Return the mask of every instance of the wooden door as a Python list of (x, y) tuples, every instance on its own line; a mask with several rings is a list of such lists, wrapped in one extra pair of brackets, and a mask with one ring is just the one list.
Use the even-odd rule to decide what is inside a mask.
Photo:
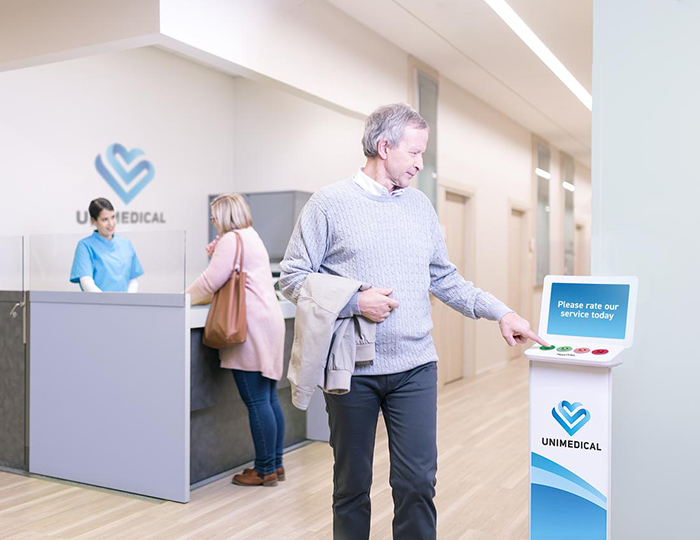
[[(526, 319), (530, 319), (528, 294), (530, 289), (530, 285), (528, 277), (529, 262), (528, 257), (528, 232), (526, 212), (512, 208), (509, 219), (509, 244), (508, 248), (509, 266), (509, 289), (507, 302), (510, 308)], [(509, 349), (509, 359), (519, 358), (527, 345), (519, 345)]]
[[(473, 374), (475, 370), (473, 354), (473, 340), (472, 327), (467, 319), (438, 300), (433, 299), (433, 318), (435, 326), (433, 335), (440, 360), (439, 367), (439, 385), (443, 385)], [(471, 246), (467, 241), (470, 218), (470, 199), (463, 195), (446, 191), (442, 210), (445, 238), (450, 259), (462, 276), (471, 279), (466, 273), (469, 266), (469, 258), (474, 256), (469, 252)]]

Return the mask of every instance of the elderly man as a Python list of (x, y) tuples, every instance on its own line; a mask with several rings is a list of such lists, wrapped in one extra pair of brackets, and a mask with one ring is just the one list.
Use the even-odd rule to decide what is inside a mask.
[(325, 394), (334, 456), (333, 528), (335, 540), (368, 540), (370, 528), (370, 494), (376, 426), (381, 408), (388, 433), (391, 468), (390, 479), (394, 503), (393, 537), (398, 540), (428, 540), (436, 538), (436, 510), (434, 504), (437, 462), (436, 433), (437, 355), (430, 333), (432, 326), (429, 292), (465, 316), (498, 321), (502, 335), (510, 346), (532, 339), (544, 344), (531, 330), (527, 322), (494, 297), (462, 278), (450, 262), (436, 214), (426, 195), (408, 186), (412, 178), (421, 170), (429, 132), (426, 121), (407, 104), (383, 105), (368, 117), (362, 142), (367, 164), (353, 176), (317, 191), (305, 206), (293, 232), (281, 269), (280, 286), (284, 295), (295, 303), (307, 275), (318, 272), (341, 276), (372, 284), (374, 288), (355, 294), (344, 310), (344, 315), (361, 315), (377, 323), (375, 361), (370, 365), (356, 368), (349, 393), (342, 395)]

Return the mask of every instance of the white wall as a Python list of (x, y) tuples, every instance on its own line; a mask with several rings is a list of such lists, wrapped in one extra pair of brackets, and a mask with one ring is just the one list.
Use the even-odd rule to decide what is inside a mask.
[[(508, 266), (509, 214), (512, 205), (528, 209), (532, 236), (535, 229), (535, 194), (532, 134), (509, 118), (500, 113), (445, 77), (440, 80), (438, 120), (438, 171), (440, 181), (473, 191), (476, 215), (475, 275), (466, 277), (504, 301), (508, 302)], [(550, 144), (551, 159), (550, 274), (564, 274), (564, 255), (563, 190), (560, 171), (561, 152)], [(477, 373), (505, 364), (507, 357), (506, 347), (495, 325), (477, 324)], [(576, 219), (585, 223), (590, 223), (590, 170), (579, 162), (575, 162), (576, 179), (575, 212)], [(531, 311), (522, 315), (529, 319), (534, 329), (538, 326), (541, 296), (532, 286), (533, 293)], [(534, 284), (534, 253), (528, 284)]]
[(303, 2), (280, 0), (161, 0), (161, 31), (163, 35), (216, 56), (252, 72), (250, 78), (258, 74), (318, 97), (330, 103), (367, 115), (379, 104), (408, 100), (408, 54), (323, 0), (307, 0)]
[(236, 78), (235, 83), (236, 94), (234, 140), (236, 190), (244, 192), (287, 190), (315, 191), (335, 181), (351, 176), (365, 162), (360, 144), (365, 122), (289, 94), (257, 83), (244, 78)]
[[(123, 225), (117, 230), (186, 230), (188, 235), (188, 282), (207, 264), (203, 250), (207, 237), (207, 194), (234, 189), (234, 116), (235, 86), (233, 78), (156, 49), (145, 48), (0, 73), (0, 102), (3, 106), (0, 128), (0, 234), (90, 233), (90, 226), (76, 224), (76, 210), (85, 210), (91, 199), (100, 196), (109, 198), (118, 210), (163, 212), (167, 224)], [(96, 171), (94, 163), (97, 156), (114, 142), (142, 149), (155, 168), (154, 180), (128, 205), (123, 203)]]
[(622, 0), (594, 2), (593, 239), (593, 270), (596, 275), (637, 275), (640, 281), (634, 347), (626, 354), (625, 363), (614, 370), (613, 405), (612, 533), (615, 540), (696, 539), (700, 434), (697, 428), (697, 401), (700, 372), (696, 342), (697, 305), (700, 300), (697, 284), (700, 265), (696, 224), (700, 197), (697, 159), (700, 142), (697, 120), (700, 116), (700, 72), (696, 67), (700, 62), (700, 5), (696, 2), (643, 2)]
[(0, 72), (138, 47), (157, 46), (174, 51), (220, 70), (261, 82), (313, 99), (329, 108), (351, 113), (360, 118), (374, 110), (376, 104), (408, 100), (408, 54), (324, 0), (197, 0), (124, 0), (116, 4), (110, 0), (3, 0), (0, 4)]
[[(510, 203), (515, 202), (523, 206), (530, 206), (532, 175), (531, 134), (516, 123), (490, 107), (448, 79), (441, 78), (438, 105), (438, 180), (474, 191), (476, 234), (475, 251), (476, 275), (465, 277), (505, 302), (508, 302), (508, 252)], [(500, 335), (497, 324), (480, 322), (477, 326), (476, 371), (482, 372), (507, 362), (507, 346)]]
[(55, 61), (59, 59), (75, 58), (111, 49), (115, 50), (141, 42), (145, 45), (157, 37), (160, 25), (160, 13), (159, 0), (75, 0), (1, 0), (0, 5), (0, 70), (13, 69)]

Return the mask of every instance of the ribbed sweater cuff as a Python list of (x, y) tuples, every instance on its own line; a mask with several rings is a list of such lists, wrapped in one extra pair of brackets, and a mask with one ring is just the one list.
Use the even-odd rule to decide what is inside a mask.
[(477, 300), (475, 308), (476, 314), (479, 318), (485, 318), (489, 320), (500, 322), (501, 318), (506, 314), (514, 311), (489, 293), (486, 293), (481, 295)]

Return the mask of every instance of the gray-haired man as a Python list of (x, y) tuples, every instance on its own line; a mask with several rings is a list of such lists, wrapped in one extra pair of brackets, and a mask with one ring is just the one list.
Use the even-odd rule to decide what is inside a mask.
[(371, 366), (355, 369), (350, 392), (344, 395), (325, 395), (335, 462), (333, 504), (335, 540), (361, 540), (369, 538), (372, 462), (378, 414), (382, 410), (388, 434), (391, 466), (390, 481), (394, 502), (393, 537), (398, 540), (430, 540), (436, 537), (436, 512), (434, 502), (437, 462), (436, 433), (437, 355), (429, 332), (432, 326), (429, 292), (465, 316), (499, 321), (502, 336), (511, 346), (531, 339), (544, 344), (530, 329), (529, 324), (494, 297), (461, 278), (449, 259), (437, 217), (429, 200), (419, 191), (409, 187), (410, 181), (423, 167), (422, 155), (426, 148), (429, 132), (425, 120), (406, 104), (396, 104), (378, 108), (367, 120), (362, 144), (367, 163), (352, 177), (321, 189), (311, 197), (298, 220), (281, 267), (280, 285), (284, 295), (295, 303), (306, 275), (317, 272), (333, 274), (372, 284), (375, 288), (358, 293), (345, 308), (346, 314), (359, 314), (377, 323), (376, 358)]

